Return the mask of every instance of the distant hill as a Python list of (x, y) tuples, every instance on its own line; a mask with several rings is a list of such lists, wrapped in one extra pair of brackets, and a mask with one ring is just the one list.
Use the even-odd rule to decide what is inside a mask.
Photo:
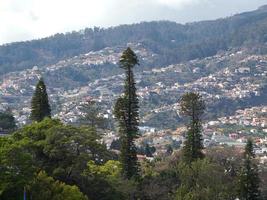
[[(31, 68), (35, 65), (40, 66), (56, 63), (58, 61), (92, 51), (97, 51), (107, 47), (125, 45), (130, 42), (135, 43), (141, 43), (148, 49), (161, 56), (155, 63), (161, 66), (214, 55), (221, 50), (227, 50), (236, 47), (247, 46), (264, 45), (267, 41), (267, 6), (263, 6), (257, 10), (240, 14), (219, 20), (190, 23), (184, 25), (169, 21), (147, 22), (129, 25), (123, 25), (106, 29), (98, 28), (91, 29), (87, 28), (78, 32), (73, 32), (65, 34), (57, 34), (53, 36), (38, 40), (23, 42), (18, 42), (0, 46), (0, 76), (8, 72), (18, 71)], [(262, 47), (260, 51), (266, 51)]]
[(44, 39), (25, 42), (19, 42), (0, 46), (0, 110), (11, 108), (19, 125), (27, 123), (30, 111), (30, 102), (38, 77), (43, 76), (47, 85), (48, 92), (54, 117), (68, 123), (77, 123), (80, 113), (79, 108), (80, 104), (89, 98), (98, 101), (103, 110), (103, 114), (113, 122), (112, 110), (114, 103), (123, 90), (123, 71), (117, 66), (122, 51), (128, 46), (136, 52), (141, 64), (135, 68), (135, 74), (140, 104), (140, 119), (141, 125), (153, 127), (160, 129), (175, 129), (183, 122), (179, 112), (179, 100), (182, 94), (191, 91), (197, 91), (203, 96), (207, 105), (205, 120), (215, 120), (219, 117), (225, 117), (235, 115), (236, 111), (252, 107), (267, 106), (267, 98), (267, 6), (263, 6), (257, 10), (218, 20), (190, 23), (183, 25), (168, 21), (146, 22), (103, 29), (97, 28), (64, 34), (58, 34)]

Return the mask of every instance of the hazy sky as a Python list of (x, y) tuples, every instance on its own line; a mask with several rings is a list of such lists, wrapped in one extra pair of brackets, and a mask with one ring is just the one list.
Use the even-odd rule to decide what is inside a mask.
[(267, 0), (0, 0), (0, 44), (16, 41), (35, 39), (51, 35), (60, 32), (64, 32), (83, 29), (83, 28), (96, 26), (105, 27), (113, 26), (121, 24), (126, 24), (144, 21), (161, 20), (171, 20), (181, 23), (218, 18), (228, 16), (245, 11), (253, 10), (262, 5), (267, 4)]

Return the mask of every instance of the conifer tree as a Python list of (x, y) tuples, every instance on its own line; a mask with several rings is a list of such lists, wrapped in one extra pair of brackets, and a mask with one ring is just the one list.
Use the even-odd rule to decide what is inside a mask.
[(9, 111), (4, 112), (0, 112), (0, 129), (4, 130), (2, 131), (6, 131), (8, 132), (12, 131), (16, 129), (16, 122), (14, 117), (11, 111)]
[(48, 97), (45, 84), (43, 80), (43, 78), (41, 78), (38, 82), (36, 86), (36, 88), (34, 94), (32, 98), (31, 105), (31, 113), (30, 118), (32, 121), (36, 121), (38, 122), (42, 121), (45, 117), (51, 117), (51, 109), (49, 103)]
[(122, 96), (118, 99), (115, 105), (114, 113), (119, 125), (120, 138), (121, 144), (121, 154), (120, 158), (122, 163), (122, 172), (124, 176), (128, 179), (138, 175), (139, 169), (137, 157), (136, 153), (137, 151), (134, 142), (136, 138), (138, 138), (139, 113), (138, 98), (136, 92), (135, 82), (134, 80), (133, 67), (138, 64), (139, 64), (138, 59), (135, 53), (129, 48), (127, 48), (122, 55), (119, 63), (121, 68), (125, 70), (125, 75), (126, 77), (124, 87), (124, 92)]
[(200, 94), (191, 92), (192, 93), (187, 93), (182, 96), (180, 103), (181, 109), (181, 113), (185, 116), (189, 118), (189, 122), (187, 126), (187, 132), (185, 144), (182, 150), (183, 154), (184, 161), (188, 163), (190, 163), (197, 160), (197, 159), (201, 159), (205, 156), (204, 155), (202, 151), (204, 147), (203, 146), (201, 133), (202, 127), (201, 121), (201, 117), (204, 112), (205, 106), (204, 102)]
[(258, 169), (257, 165), (254, 160), (255, 156), (253, 148), (253, 143), (251, 139), (250, 138), (247, 142), (244, 155), (244, 161), (243, 166), (241, 169), (239, 177), (239, 183), (238, 187), (239, 191), (239, 199), (242, 200), (261, 200), (261, 195), (259, 187), (260, 187), (260, 181), (258, 173)]

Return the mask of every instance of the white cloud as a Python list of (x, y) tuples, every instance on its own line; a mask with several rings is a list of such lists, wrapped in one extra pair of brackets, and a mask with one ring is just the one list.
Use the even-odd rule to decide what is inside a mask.
[[(235, 0), (234, 9), (231, 6), (232, 0), (0, 0), (0, 23), (1, 27), (0, 36), (0, 44), (15, 41), (25, 40), (44, 37), (59, 32), (64, 32), (81, 29), (86, 27), (101, 26), (106, 27), (126, 23), (133, 23), (142, 21), (161, 20), (174, 20), (180, 22), (184, 22), (219, 17), (231, 14), (228, 10), (232, 12), (236, 12), (243, 8), (249, 8), (253, 5), (257, 6), (267, 2), (267, 0)], [(213, 5), (211, 8), (211, 1)]]
[(157, 0), (157, 2), (163, 5), (165, 5), (169, 6), (173, 8), (174, 7), (179, 8), (183, 8), (184, 6), (193, 5), (199, 4), (201, 3), (205, 3), (208, 1), (206, 0)]

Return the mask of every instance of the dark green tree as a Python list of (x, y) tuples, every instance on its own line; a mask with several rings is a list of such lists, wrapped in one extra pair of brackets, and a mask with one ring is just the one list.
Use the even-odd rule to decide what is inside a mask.
[(31, 183), (28, 189), (29, 196), (33, 199), (38, 200), (88, 200), (88, 198), (82, 193), (81, 192), (78, 187), (74, 185), (75, 186), (68, 185), (63, 182), (56, 180), (52, 177), (48, 176), (44, 171), (40, 171)]
[(26, 143), (25, 141), (15, 142), (11, 135), (4, 137), (0, 137), (0, 200), (16, 200), (21, 198), (23, 194), (23, 190), (24, 186), (28, 184), (33, 177), (33, 175), (36, 170), (32, 156), (29, 152), (24, 151), (24, 146)]
[(120, 150), (121, 148), (121, 143), (119, 139), (115, 139), (111, 142), (110, 149), (115, 150)]
[(16, 129), (16, 124), (15, 119), (11, 112), (10, 113), (8, 112), (0, 112), (0, 129), (4, 131), (7, 131), (8, 132), (13, 130)]
[(114, 113), (119, 125), (119, 129), (121, 145), (121, 156), (120, 156), (122, 164), (122, 172), (125, 178), (129, 179), (137, 175), (138, 175), (139, 169), (138, 162), (136, 154), (136, 147), (134, 143), (135, 139), (139, 137), (138, 131), (139, 117), (139, 113), (138, 98), (136, 93), (136, 89), (133, 70), (133, 67), (139, 63), (138, 59), (135, 53), (128, 47), (123, 53), (120, 60), (120, 67), (125, 70), (125, 75), (126, 77), (124, 87), (124, 92), (122, 96), (118, 98), (114, 109)]
[(151, 148), (149, 144), (146, 144), (144, 150), (145, 151), (145, 155), (149, 157), (153, 157), (153, 152), (154, 154), (156, 150), (154, 146), (152, 147)]
[(236, 199), (232, 191), (234, 184), (233, 182), (229, 181), (229, 176), (225, 172), (224, 168), (214, 163), (207, 159), (198, 159), (189, 165), (184, 162), (180, 162), (177, 167), (179, 174), (179, 178), (181, 182), (180, 186), (177, 191), (174, 199), (177, 200), (231, 200)]
[(197, 160), (197, 159), (201, 159), (205, 156), (204, 155), (202, 151), (204, 147), (203, 147), (201, 131), (202, 130), (201, 117), (204, 112), (205, 106), (205, 104), (200, 94), (191, 92), (192, 93), (187, 93), (182, 96), (180, 103), (181, 109), (181, 113), (185, 116), (189, 118), (189, 122), (187, 126), (188, 131), (187, 132), (185, 144), (182, 150), (183, 154), (184, 161), (188, 163), (190, 163)]
[[(95, 164), (100, 165), (116, 156), (107, 150), (105, 145), (99, 142), (100, 138), (97, 134), (95, 129), (87, 126), (81, 127), (77, 127), (63, 124), (58, 120), (46, 118), (40, 122), (28, 125), (18, 130), (11, 135), (6, 137), (0, 137), (0, 200), (16, 200), (22, 197), (24, 186), (31, 186), (31, 182), (36, 174), (42, 170), (55, 180), (71, 185), (76, 185), (88, 198), (93, 200), (100, 199), (107, 200), (109, 196), (109, 191), (114, 187), (105, 180), (100, 180), (91, 175), (84, 175), (84, 171), (87, 167), (88, 161), (93, 161)], [(27, 192), (33, 192), (37, 195), (43, 193), (51, 192), (50, 188), (44, 188), (40, 186), (41, 190), (31, 189)]]
[(51, 109), (49, 103), (48, 97), (45, 84), (43, 80), (43, 78), (41, 78), (37, 84), (36, 87), (34, 94), (32, 98), (31, 105), (31, 113), (30, 118), (32, 121), (36, 121), (38, 122), (42, 121), (45, 117), (51, 117)]
[(241, 169), (239, 177), (239, 183), (238, 187), (239, 191), (239, 199), (242, 200), (261, 200), (261, 193), (259, 188), (260, 186), (260, 181), (258, 173), (258, 169), (257, 165), (254, 160), (255, 156), (253, 148), (253, 143), (251, 139), (250, 138), (247, 142), (245, 149), (243, 166)]
[(255, 158), (254, 147), (253, 148), (253, 143), (252, 139), (248, 139), (247, 143), (245, 147), (245, 152), (244, 156), (246, 157)]

